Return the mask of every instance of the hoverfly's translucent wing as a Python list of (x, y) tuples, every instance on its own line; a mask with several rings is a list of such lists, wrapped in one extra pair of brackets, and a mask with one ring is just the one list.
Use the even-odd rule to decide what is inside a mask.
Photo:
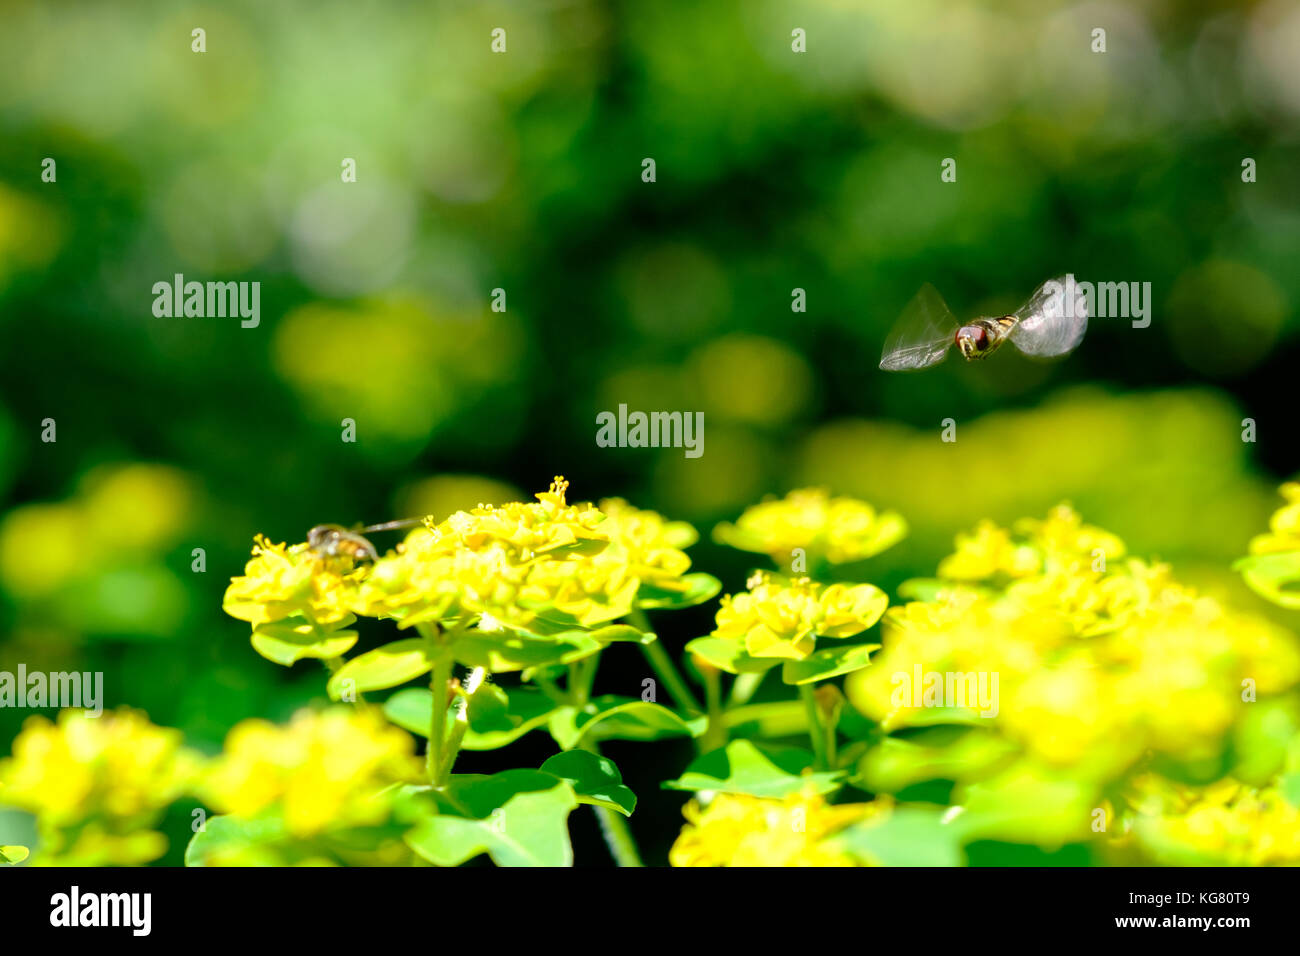
[(942, 362), (953, 342), (958, 323), (935, 288), (927, 283), (907, 305), (887, 339), (882, 354), (880, 368), (886, 370), (910, 370), (923, 368)]
[(1037, 289), (1023, 307), (1015, 313), (1020, 320), (1010, 333), (1010, 339), (1020, 351), (1028, 355), (1043, 357), (1063, 355), (1076, 348), (1086, 332), (1088, 316), (1086, 299), (1077, 289), (1073, 275), (1050, 279)]
[(378, 524), (361, 527), (356, 530), (363, 533), (367, 533), (415, 527), (424, 523), (424, 518), (411, 518), (407, 519), (401, 519)]

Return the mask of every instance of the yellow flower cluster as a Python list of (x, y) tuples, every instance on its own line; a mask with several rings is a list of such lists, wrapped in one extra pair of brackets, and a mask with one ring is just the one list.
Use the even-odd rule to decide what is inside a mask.
[(324, 561), (306, 544), (289, 545), (272, 543), (260, 535), (255, 538), (252, 560), (247, 563), (244, 575), (233, 579), (226, 592), (223, 604), (226, 613), (257, 626), (300, 615), (314, 625), (337, 625), (349, 621), (359, 582), (365, 573), (365, 568), (351, 568), (346, 561)]
[(537, 495), (537, 502), (481, 507), (453, 514), (440, 523), (412, 533), (397, 552), (380, 559), (360, 589), (359, 613), (394, 617), (406, 624), (457, 616), (487, 616), (507, 626), (527, 628), (540, 614), (590, 627), (628, 614), (640, 583), (625, 561), (597, 558), (609, 548), (612, 539), (602, 526), (607, 516), (590, 504), (569, 505), (566, 500), (567, 481), (557, 477), (548, 491)]
[(547, 492), (538, 494), (536, 502), (482, 505), (414, 530), (399, 547), (371, 564), (354, 565), (348, 557), (324, 559), (307, 545), (273, 545), (260, 536), (244, 575), (233, 579), (224, 599), (226, 612), (257, 627), (296, 616), (325, 631), (349, 624), (353, 615), (393, 618), (405, 626), (431, 622), (485, 618), (512, 628), (596, 627), (630, 613), (642, 584), (667, 593), (684, 591), (690, 560), (682, 550), (696, 540), (695, 529), (612, 498), (599, 507), (566, 502), (567, 481), (557, 477)]
[(154, 726), (142, 712), (124, 708), (92, 718), (77, 710), (61, 710), (56, 723), (38, 715), (29, 718), (13, 744), (13, 756), (0, 762), (0, 803), (35, 813), (41, 838), (41, 861), (73, 865), (136, 864), (154, 859), (167, 850), (165, 837), (151, 830), (165, 808), (191, 787), (200, 772), (201, 758), (183, 747), (180, 731)]
[(1002, 575), (1015, 579), (1076, 568), (1082, 563), (1099, 565), (1125, 557), (1125, 546), (1119, 538), (1101, 529), (1084, 525), (1080, 517), (1068, 505), (1061, 505), (1051, 510), (1046, 520), (1024, 519), (1015, 525), (1015, 534), (987, 520), (980, 522), (972, 533), (957, 535), (955, 552), (940, 563), (939, 576), (948, 580), (979, 581)]
[(1272, 603), (1293, 610), (1300, 610), (1300, 482), (1284, 484), (1280, 490), (1288, 503), (1271, 517), (1269, 532), (1255, 537), (1250, 544), (1250, 555), (1236, 562), (1234, 568), (1242, 573), (1245, 583), (1258, 594)]
[(687, 822), (670, 851), (669, 860), (673, 867), (821, 867), (858, 865), (835, 844), (834, 836), (847, 826), (882, 812), (883, 805), (867, 804), (830, 805), (812, 791), (797, 792), (779, 800), (736, 794), (718, 794), (705, 805), (694, 799), (683, 809)]
[(391, 784), (418, 780), (421, 768), (410, 735), (372, 714), (341, 706), (321, 711), (300, 710), (284, 728), (256, 718), (242, 722), (230, 731), (224, 750), (206, 777), (203, 791), (216, 809), (247, 820), (269, 812), (279, 814), (291, 835), (304, 838), (324, 831), (376, 824), (387, 818), (391, 809)]
[(874, 585), (820, 584), (805, 577), (791, 579), (772, 573), (759, 571), (747, 583), (748, 591), (723, 597), (712, 636), (743, 642), (746, 653), (752, 657), (802, 660), (814, 651), (817, 637), (845, 638), (865, 631), (879, 620), (888, 605), (888, 597)]
[(633, 575), (643, 583), (667, 591), (683, 591), (682, 577), (689, 571), (692, 562), (684, 550), (696, 542), (698, 535), (694, 527), (685, 522), (666, 520), (656, 512), (635, 508), (622, 499), (602, 499), (598, 507), (607, 519), (601, 529), (609, 535), (611, 546), (594, 558), (596, 562), (616, 561), (625, 565)]
[(1300, 551), (1300, 482), (1289, 482), (1281, 486), (1280, 492), (1288, 503), (1271, 516), (1269, 532), (1256, 536), (1250, 543), (1250, 554), (1269, 554)]
[[(931, 706), (957, 707), (947, 716), (992, 727), (1037, 761), (1097, 781), (1115, 778), (1151, 750), (1189, 761), (1220, 756), (1228, 732), (1244, 714), (1246, 685), (1265, 695), (1285, 691), (1300, 681), (1300, 656), (1290, 635), (1261, 618), (1229, 610), (1177, 583), (1166, 566), (1114, 558), (1124, 554), (1123, 544), (1111, 534), (1085, 526), (1069, 508), (1060, 507), (1043, 522), (1022, 522), (1013, 534), (986, 524), (958, 540), (958, 551), (942, 563), (932, 598), (892, 609), (885, 617), (881, 649), (871, 667), (848, 678), (846, 689), (855, 706), (890, 729), (935, 723)], [(936, 700), (918, 699), (915, 676), (981, 675), (998, 699), (982, 710), (970, 700), (948, 700), (936, 682)]]
[(1158, 863), (1170, 865), (1224, 865), (1243, 866), (1300, 865), (1300, 808), (1287, 801), (1277, 787), (1251, 788), (1229, 778), (1203, 788), (1181, 787), (1149, 775), (1134, 783), (1136, 815), (1131, 828), (1139, 848)]
[(769, 499), (747, 509), (735, 524), (723, 523), (715, 527), (715, 540), (738, 549), (768, 555), (780, 566), (785, 566), (795, 549), (802, 549), (811, 561), (823, 559), (835, 565), (865, 559), (885, 550), (906, 536), (907, 526), (902, 517), (894, 512), (879, 512), (867, 503), (849, 497), (831, 497), (825, 489), (794, 490), (783, 499)]

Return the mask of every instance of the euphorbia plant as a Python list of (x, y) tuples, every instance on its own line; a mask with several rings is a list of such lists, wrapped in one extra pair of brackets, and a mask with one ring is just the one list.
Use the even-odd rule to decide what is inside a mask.
[[(253, 624), (252, 646), (268, 659), (287, 667), (304, 658), (321, 658), (330, 672), (326, 690), (333, 699), (354, 704), (426, 739), (423, 782), (401, 786), (391, 809), (413, 851), (430, 863), (455, 864), (486, 850), (499, 863), (567, 864), (571, 858), (564, 817), (581, 802), (594, 804), (619, 862), (640, 862), (620, 815), (630, 814), (636, 802), (613, 763), (599, 754), (600, 740), (701, 735), (706, 723), (684, 679), (649, 628), (644, 611), (685, 607), (714, 597), (720, 583), (708, 574), (692, 573), (684, 549), (697, 540), (694, 529), (616, 500), (574, 505), (566, 499), (567, 483), (560, 477), (535, 502), (485, 506), (424, 523), (393, 551), (369, 563), (345, 555), (323, 556), (305, 544), (288, 547), (260, 539), (244, 576), (233, 580), (226, 598), (226, 611)], [(614, 642), (640, 645), (678, 707), (638, 698), (591, 695), (601, 653)], [(502, 748), (534, 728), (547, 728), (561, 752), (538, 768), (511, 770), (488, 777), (453, 773), (459, 751)], [(359, 616), (388, 620), (409, 635), (349, 658), (359, 636), (351, 627)], [(518, 673), (521, 683), (507, 690), (494, 677)], [(381, 705), (366, 697), (397, 688)], [(428, 676), (428, 688), (404, 686)]]
[[(252, 624), (252, 646), (267, 659), (286, 666), (314, 657), (327, 665), (329, 697), (358, 707), (368, 740), (378, 740), (374, 714), (426, 739), (423, 780), (406, 771), (390, 778), (382, 813), (367, 821), (374, 849), (399, 829), (413, 852), (426, 862), (455, 865), (485, 850), (499, 863), (568, 863), (571, 856), (564, 819), (581, 802), (595, 805), (615, 859), (628, 866), (640, 858), (621, 817), (633, 811), (635, 799), (599, 746), (606, 739), (647, 740), (676, 735), (696, 738), (702, 756), (728, 745), (730, 715), (741, 713), (763, 672), (780, 666), (781, 679), (799, 693), (811, 749), (810, 779), (841, 779), (836, 748), (837, 694), (815, 692), (816, 685), (865, 666), (877, 645), (853, 640), (877, 622), (889, 603), (873, 585), (822, 584), (805, 577), (757, 572), (746, 592), (724, 599), (715, 633), (687, 647), (705, 690), (703, 705), (653, 631), (647, 613), (687, 607), (713, 598), (721, 588), (717, 578), (694, 572), (685, 551), (698, 538), (693, 528), (611, 498), (596, 505), (568, 503), (566, 482), (560, 477), (535, 502), (485, 506), (424, 522), (394, 550), (372, 562), (259, 540), (244, 576), (233, 580), (224, 603), (228, 612)], [(601, 654), (615, 642), (639, 645), (673, 701), (671, 707), (652, 699), (591, 694)], [(901, 520), (837, 498), (841, 531), (819, 563), (863, 556), (889, 545), (902, 533)], [(546, 729), (560, 752), (540, 766), (484, 776), (454, 773), (461, 749), (497, 749), (536, 729)], [(358, 635), (352, 627), (359, 615), (391, 621), (403, 637), (351, 657)], [(290, 827), (251, 835), (255, 842), (301, 836)], [(191, 859), (203, 860), (214, 837), (201, 834), (191, 848)], [(729, 700), (722, 698), (721, 673), (738, 675)], [(214, 827), (228, 849), (233, 822), (222, 819)], [(809, 492), (793, 506), (804, 510), (822, 499)], [(506, 688), (496, 677), (516, 673), (520, 683)], [(260, 804), (243, 818), (259, 824)], [(214, 800), (218, 807), (241, 805), (237, 799)], [(764, 541), (762, 527), (750, 539)]]
[[(933, 578), (905, 581), (893, 606), (875, 585), (837, 579), (905, 534), (902, 518), (853, 500), (805, 490), (759, 504), (714, 532), (720, 541), (767, 556), (776, 567), (752, 572), (743, 588), (721, 598), (712, 631), (687, 642), (683, 670), (659, 641), (650, 618), (714, 598), (720, 582), (690, 568), (694, 529), (616, 500), (571, 506), (560, 478), (534, 502), (481, 507), (427, 522), (374, 562), (257, 540), (252, 561), (226, 592), (226, 611), (252, 625), (252, 647), (279, 666), (319, 658), (332, 706), (299, 712), (286, 726), (251, 719), (232, 729), (221, 756), (207, 761), (134, 711), (31, 720), (0, 767), (0, 801), (34, 812), (40, 841), (33, 863), (144, 863), (166, 850), (158, 823), (167, 806), (189, 793), (220, 814), (202, 822), (185, 855), (189, 864), (459, 864), (486, 852), (499, 865), (563, 865), (572, 861), (567, 816), (582, 803), (593, 805), (616, 861), (635, 866), (641, 857), (624, 822), (637, 800), (600, 747), (605, 740), (692, 739), (698, 752), (662, 786), (692, 794), (670, 861), (675, 865), (956, 865), (995, 852), (1077, 853), (1096, 863), (1300, 863), (1300, 648), (1284, 628), (1186, 588), (1168, 566), (1131, 557), (1119, 537), (1086, 524), (1067, 506), (1005, 528), (985, 520), (961, 535)], [(1288, 484), (1285, 506), (1239, 565), (1249, 585), (1272, 602), (1293, 608), (1300, 571), (1300, 488)], [(672, 700), (592, 693), (601, 657), (616, 650), (643, 652)], [(488, 775), (457, 773), (457, 756), (468, 750), (501, 750), (527, 734), (549, 734), (556, 751), (540, 763)], [(392, 640), (356, 654), (358, 617), (387, 621)], [(951, 694), (965, 679), (988, 676), (994, 700)], [(4, 862), (24, 857), (26, 847), (3, 846)]]

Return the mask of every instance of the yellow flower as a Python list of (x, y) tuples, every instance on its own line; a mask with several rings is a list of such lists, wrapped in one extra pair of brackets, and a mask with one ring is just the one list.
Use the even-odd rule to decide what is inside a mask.
[(1137, 559), (1129, 559), (1110, 571), (1097, 571), (1089, 564), (1073, 563), (1067, 567), (1053, 567), (1039, 575), (1015, 581), (1006, 588), (1007, 597), (1022, 606), (1065, 615), (1081, 636), (1092, 636), (1115, 630), (1134, 618), (1159, 610), (1172, 610), (1176, 605), (1196, 602), (1195, 596), (1175, 581), (1167, 564), (1150, 565)]
[(459, 564), (472, 562), (483, 566), (483, 582), (495, 582), (494, 588), (511, 587), (511, 568), (502, 553), (495, 567), (490, 563), (492, 556), (465, 552), (461, 555), (450, 549), (430, 529), (422, 528), (414, 531), (392, 552), (380, 557), (368, 574), (359, 581), (352, 603), (352, 610), (359, 615), (397, 619), (405, 625), (437, 620), (456, 613), (455, 604), (459, 595), (458, 575), (471, 575), (471, 569), (458, 568), (458, 558), (465, 557)]
[(1042, 521), (1026, 519), (1017, 523), (1015, 536), (990, 521), (980, 521), (972, 534), (959, 534), (956, 539), (956, 551), (941, 562), (938, 571), (940, 577), (948, 580), (969, 581), (985, 580), (1001, 574), (1013, 579), (1027, 578), (1044, 571), (1074, 572), (1123, 558), (1125, 550), (1121, 539), (1098, 528), (1084, 525), (1078, 515), (1068, 505), (1059, 505)]
[(99, 815), (128, 820), (170, 805), (194, 777), (199, 758), (183, 748), (180, 731), (153, 726), (142, 712), (124, 708), (91, 717), (79, 710), (62, 710), (56, 724), (41, 716), (29, 717), (13, 744), (13, 756), (0, 763), (0, 781), (4, 782), (1, 797), (6, 804), (37, 812), (44, 819), (61, 825)]
[(336, 624), (349, 618), (357, 584), (366, 572), (365, 568), (353, 568), (349, 558), (323, 559), (305, 543), (288, 547), (284, 544), (273, 544), (260, 535), (255, 538), (252, 560), (247, 563), (244, 576), (232, 578), (223, 601), (223, 609), (234, 618), (250, 622), (254, 627), (300, 614), (313, 624), (324, 625)]
[(780, 565), (786, 565), (795, 549), (803, 549), (810, 558), (823, 558), (833, 564), (862, 560), (885, 550), (906, 536), (907, 528), (903, 518), (894, 512), (879, 512), (867, 503), (848, 497), (830, 497), (826, 489), (803, 489), (790, 492), (784, 499), (769, 499), (746, 510), (735, 524), (723, 523), (715, 528), (714, 536), (717, 541), (742, 550), (766, 554)]
[(1069, 505), (1062, 504), (1053, 509), (1045, 520), (1023, 519), (1017, 523), (1017, 532), (1025, 537), (1049, 559), (1065, 560), (1083, 557), (1092, 560), (1097, 551), (1107, 560), (1124, 557), (1125, 546), (1117, 536), (1096, 527), (1084, 525), (1080, 516)]
[(680, 591), (686, 589), (680, 578), (689, 571), (692, 562), (683, 549), (690, 547), (699, 538), (696, 529), (686, 522), (668, 521), (656, 512), (635, 508), (621, 498), (600, 500), (599, 509), (607, 518), (601, 530), (609, 533), (612, 546), (594, 558), (595, 562), (618, 561), (626, 565), (630, 573), (641, 581), (659, 589)]
[(610, 538), (599, 526), (606, 520), (604, 514), (589, 503), (570, 505), (565, 501), (568, 483), (562, 476), (557, 476), (547, 492), (538, 493), (534, 503), (510, 503), (500, 506), (483, 505), (470, 511), (453, 514), (433, 529), (440, 545), (448, 549), (459, 547), (476, 552), (498, 542), (517, 552), (526, 560), (560, 550), (575, 549), (593, 553), (603, 549)]
[(41, 716), (30, 717), (13, 743), (13, 756), (0, 762), (0, 803), (35, 813), (42, 836), (41, 858), (84, 863), (143, 863), (164, 853), (167, 843), (159, 834), (147, 832), (164, 810), (194, 782), (202, 764), (199, 756), (183, 748), (181, 732), (152, 725), (142, 712), (124, 708), (92, 718), (81, 711), (61, 710), (56, 724)]
[(669, 859), (673, 867), (747, 866), (801, 867), (855, 866), (855, 861), (836, 847), (833, 836), (845, 827), (882, 811), (883, 807), (872, 804), (827, 805), (821, 797), (808, 790), (782, 799), (769, 799), (737, 794), (718, 794), (703, 807), (697, 798), (686, 805), (683, 812), (688, 822), (671, 849)]
[(418, 780), (420, 771), (411, 736), (370, 713), (337, 706), (323, 711), (300, 710), (283, 728), (257, 718), (240, 723), (229, 733), (224, 751), (206, 780), (205, 790), (213, 805), (223, 812), (248, 819), (269, 811), (279, 812), (289, 832), (302, 838), (325, 830), (377, 824), (389, 816), (392, 794), (383, 792), (391, 784)]
[[(584, 627), (592, 627), (615, 620), (630, 613), (641, 583), (625, 562), (617, 560), (600, 561), (599, 556), (561, 561), (539, 561), (531, 567), (524, 585), (519, 592), (518, 605), (540, 616), (555, 619), (554, 611), (571, 618)], [(485, 607), (489, 614), (494, 608)]]
[(1205, 788), (1193, 789), (1149, 778), (1140, 782), (1133, 829), (1142, 848), (1159, 863), (1174, 865), (1214, 865), (1259, 866), (1300, 864), (1300, 809), (1287, 801), (1276, 786), (1254, 789), (1227, 778)]
[[(1178, 583), (1168, 566), (1123, 557), (1123, 544), (1108, 532), (1084, 525), (1075, 513), (1061, 506), (1042, 521), (1020, 521), (1012, 535), (987, 522), (958, 541), (958, 550), (939, 570), (959, 580), (935, 590), (933, 598), (890, 609), (882, 628), (881, 647), (871, 666), (846, 678), (846, 693), (855, 706), (888, 729), (934, 724), (939, 717), (927, 707), (945, 707), (943, 719), (972, 720), (1040, 763), (1095, 781), (1118, 779), (1150, 754), (1190, 763), (1221, 759), (1243, 714), (1242, 689), (1249, 684), (1260, 695), (1285, 693), (1300, 683), (1300, 652), (1293, 637), (1270, 622), (1226, 607)], [(918, 699), (917, 684), (936, 674), (955, 688), (973, 676), (997, 698), (977, 710), (963, 700)]]
[(1274, 513), (1269, 522), (1270, 532), (1255, 537), (1250, 543), (1250, 554), (1268, 554), (1295, 551), (1300, 551), (1300, 482), (1289, 482), (1281, 486), (1280, 492), (1287, 501), (1286, 505)]
[(815, 650), (817, 636), (843, 638), (860, 633), (878, 622), (888, 603), (887, 596), (873, 585), (823, 585), (806, 578), (789, 579), (767, 572), (757, 572), (748, 583), (748, 591), (723, 597), (717, 616), (713, 636), (743, 641), (747, 653), (754, 657), (804, 659)]
[[(396, 552), (382, 557), (361, 584), (352, 606), (360, 614), (398, 618), (405, 624), (463, 616), (486, 616), (511, 628), (529, 628), (539, 617), (563, 624), (566, 620), (588, 628), (629, 614), (643, 578), (666, 582), (690, 565), (684, 554), (674, 553), (669, 542), (683, 540), (680, 527), (654, 524), (652, 513), (616, 508), (618, 518), (611, 522), (602, 511), (589, 504), (569, 505), (566, 500), (567, 482), (558, 476), (547, 492), (539, 493), (535, 503), (510, 503), (499, 507), (483, 505), (413, 532)], [(620, 537), (618, 543), (611, 542), (611, 529)]]
[(1010, 533), (987, 520), (979, 523), (972, 534), (956, 536), (956, 552), (942, 560), (938, 569), (939, 576), (947, 580), (968, 581), (982, 580), (1002, 573), (1014, 578), (1023, 577), (1037, 572), (1042, 564), (1038, 551), (1026, 545), (1013, 543)]

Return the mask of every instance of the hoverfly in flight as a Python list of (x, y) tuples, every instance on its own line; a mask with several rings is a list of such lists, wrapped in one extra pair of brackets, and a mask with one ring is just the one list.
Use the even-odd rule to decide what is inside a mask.
[(886, 370), (916, 370), (942, 362), (954, 343), (968, 361), (985, 358), (1009, 339), (1024, 354), (1039, 357), (1064, 355), (1074, 349), (1082, 339), (1087, 327), (1087, 308), (1084, 296), (1077, 293), (1073, 274), (1049, 280), (1039, 287), (1020, 309), (1010, 315), (977, 318), (966, 324), (959, 323), (932, 285), (927, 283), (905, 308), (884, 346), (879, 368)]
[(424, 518), (410, 518), (350, 529), (336, 524), (321, 524), (310, 529), (307, 535), (307, 543), (321, 558), (341, 556), (349, 556), (355, 563), (364, 560), (373, 562), (379, 557), (374, 545), (363, 535), (371, 533), (417, 526), (424, 523)]

